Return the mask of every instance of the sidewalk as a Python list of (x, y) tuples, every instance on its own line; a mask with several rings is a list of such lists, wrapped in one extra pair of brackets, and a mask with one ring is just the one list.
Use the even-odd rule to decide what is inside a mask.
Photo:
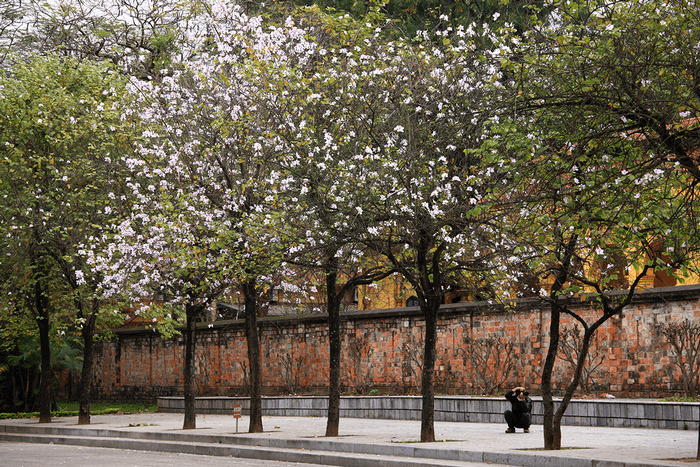
[(182, 430), (183, 414), (150, 413), (146, 414), (93, 416), (91, 426), (77, 426), (77, 417), (55, 418), (51, 424), (39, 424), (37, 419), (0, 420), (0, 441), (31, 442), (80, 445), (259, 458), (330, 465), (394, 465), (401, 466), (422, 465), (469, 466), (471, 462), (524, 466), (621, 467), (700, 465), (694, 461), (697, 451), (698, 433), (694, 431), (649, 429), (563, 426), (562, 431), (562, 444), (565, 449), (558, 451), (544, 451), (542, 425), (533, 425), (528, 435), (519, 430), (514, 434), (505, 434), (506, 424), (435, 422), (436, 443), (419, 443), (421, 422), (371, 419), (340, 419), (340, 437), (324, 438), (326, 418), (296, 417), (263, 417), (264, 434), (248, 434), (248, 416), (240, 418), (236, 434), (236, 420), (230, 415), (197, 415), (197, 430)]

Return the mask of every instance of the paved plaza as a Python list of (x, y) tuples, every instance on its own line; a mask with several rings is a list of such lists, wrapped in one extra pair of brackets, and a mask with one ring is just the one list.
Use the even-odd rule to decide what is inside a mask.
[[(257, 460), (269, 463), (264, 465), (289, 465), (296, 462), (319, 465), (360, 466), (455, 466), (504, 465), (527, 466), (606, 467), (676, 466), (700, 465), (694, 461), (697, 452), (698, 434), (695, 430), (679, 430), (562, 426), (562, 444), (564, 449), (560, 451), (544, 451), (542, 427), (534, 424), (530, 433), (505, 434), (506, 424), (435, 422), (437, 443), (420, 443), (420, 421), (361, 419), (340, 419), (340, 437), (324, 438), (326, 418), (316, 417), (263, 417), (264, 433), (248, 434), (248, 419), (244, 415), (238, 422), (230, 415), (198, 415), (196, 430), (182, 430), (183, 414), (148, 413), (144, 414), (93, 416), (91, 426), (77, 426), (77, 417), (55, 418), (51, 424), (40, 424), (34, 419), (0, 421), (0, 448), (7, 450), (11, 443), (38, 443), (89, 448), (110, 448), (144, 453), (195, 454), (211, 457)], [(170, 462), (148, 464), (131, 462), (127, 465), (187, 465), (174, 463)], [(66, 464), (75, 467), (83, 465), (77, 462)], [(81, 451), (74, 448), (73, 453), (80, 455)], [(244, 463), (231, 465), (261, 465)], [(40, 465), (28, 463), (14, 465)]]

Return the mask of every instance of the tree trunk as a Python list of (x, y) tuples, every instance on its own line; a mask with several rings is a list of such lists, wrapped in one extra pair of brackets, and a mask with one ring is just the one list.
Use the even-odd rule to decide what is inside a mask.
[(696, 458), (698, 460), (700, 460), (700, 419), (699, 417), (698, 434), (698, 442)]
[(560, 330), (561, 308), (557, 302), (559, 293), (563, 288), (568, 278), (575, 245), (578, 240), (578, 236), (574, 234), (565, 241), (563, 238), (560, 246), (562, 254), (560, 262), (563, 267), (556, 272), (554, 281), (550, 289), (549, 297), (551, 301), (550, 335), (550, 340), (542, 374), (541, 390), (543, 399), (544, 412), (543, 421), (544, 447), (548, 450), (561, 450), (561, 430), (560, 423), (554, 424), (555, 416), (552, 389), (552, 379), (554, 366), (557, 356), (560, 337)]
[(81, 332), (84, 344), (83, 357), (83, 363), (81, 373), (79, 392), (79, 408), (78, 425), (86, 425), (90, 424), (90, 408), (91, 388), (93, 361), (93, 346), (95, 326), (99, 302), (95, 299), (92, 304), (92, 309), (90, 315), (83, 321), (83, 327)]
[(35, 268), (34, 275), (35, 280), (34, 289), (34, 297), (35, 317), (39, 331), (39, 335), (41, 359), (41, 373), (39, 403), (39, 408), (40, 416), (39, 423), (51, 423), (51, 403), (52, 375), (51, 365), (50, 332), (50, 318), (48, 298), (48, 292), (45, 282), (45, 272), (41, 262), (41, 258), (33, 255), (32, 259), (32, 263)]
[(541, 391), (543, 399), (543, 405), (544, 409), (543, 418), (544, 448), (548, 450), (558, 450), (561, 446), (561, 432), (556, 430), (553, 423), (554, 419), (554, 409), (552, 389), (552, 380), (553, 370), (558, 350), (560, 326), (560, 311), (558, 305), (554, 304), (551, 307), (550, 329), (549, 332), (550, 341), (545, 361), (542, 372)]
[(51, 423), (51, 400), (52, 378), (50, 340), (49, 336), (50, 326), (48, 314), (43, 306), (36, 320), (38, 325), (39, 331), (41, 362), (41, 377), (40, 386), (39, 409), (40, 416), (39, 423)]
[(196, 429), (196, 416), (194, 379), (196, 334), (196, 317), (202, 308), (187, 303), (186, 310), (185, 352), (184, 379), (184, 417), (183, 430), (192, 429)]
[(244, 295), (245, 305), (245, 329), (248, 351), (248, 356), (250, 372), (249, 378), (250, 390), (250, 400), (249, 433), (263, 433), (261, 401), (261, 391), (262, 381), (261, 372), (260, 349), (258, 336), (257, 315), (257, 293), (255, 280), (250, 280), (242, 284), (242, 290)]
[(554, 433), (558, 434), (558, 443), (557, 447), (552, 449), (561, 449), (561, 421), (569, 405), (575, 391), (579, 386), (585, 363), (589, 350), (591, 340), (598, 326), (595, 326), (585, 331), (581, 346), (579, 350), (577, 361), (572, 382), (568, 385), (559, 407), (554, 415), (552, 425)]
[(341, 351), (340, 328), (340, 300), (336, 292), (337, 272), (337, 259), (333, 258), (326, 272), (326, 283), (328, 307), (329, 351), (329, 394), (327, 424), (325, 437), (335, 437), (339, 435), (340, 404), (340, 381)]
[(425, 336), (423, 362), (421, 381), (422, 404), (421, 421), (421, 442), (435, 442), (434, 415), (434, 371), (436, 359), (437, 327), (437, 319), (440, 303), (433, 296), (427, 300), (428, 309), (424, 310), (425, 322)]

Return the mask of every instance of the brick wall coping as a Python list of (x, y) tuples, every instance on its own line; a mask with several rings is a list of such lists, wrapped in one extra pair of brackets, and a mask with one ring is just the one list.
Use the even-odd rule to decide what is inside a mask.
[[(697, 429), (700, 416), (700, 403), (678, 402), (665, 402), (653, 400), (614, 399), (598, 400), (572, 400), (562, 420), (562, 425), (675, 429)], [(345, 418), (359, 418), (421, 420), (421, 396), (341, 396), (340, 417)], [(435, 421), (503, 423), (503, 412), (510, 407), (506, 399), (498, 398), (463, 396), (435, 396)], [(262, 397), (262, 415), (274, 416), (327, 417), (328, 398), (321, 396), (293, 396), (287, 397)], [(196, 402), (196, 412), (204, 414), (232, 414), (234, 404), (241, 404), (244, 415), (248, 413), (249, 399), (245, 397), (197, 397)], [(184, 399), (180, 397), (158, 397), (158, 412), (184, 413)], [(533, 401), (533, 424), (543, 423), (543, 406), (541, 398), (535, 397)]]
[[(700, 297), (700, 284), (692, 285), (652, 288), (636, 293), (631, 304), (675, 301)], [(353, 311), (341, 313), (341, 319), (349, 321), (358, 320), (397, 317), (421, 317), (422, 313), (418, 307), (401, 307), (397, 308), (365, 310), (361, 311)], [(482, 314), (499, 314), (504, 312), (504, 306), (482, 301), (480, 302), (464, 302), (442, 305), (439, 313), (444, 315), (477, 313)], [(327, 322), (327, 314), (318, 313), (303, 315), (278, 315), (265, 317), (258, 320), (259, 326), (273, 325), (272, 323), (286, 324), (291, 323), (312, 323)], [(549, 306), (545, 300), (537, 298), (524, 298), (510, 301), (509, 305), (517, 309), (532, 309), (545, 308)], [(197, 327), (214, 328), (241, 327), (245, 324), (243, 319), (197, 323)], [(135, 334), (154, 333), (154, 327), (135, 327), (116, 329), (111, 330), (116, 334)], [(560, 299), (570, 302), (577, 307), (587, 307), (594, 301), (594, 295), (589, 293), (587, 300), (580, 297), (573, 299)], [(626, 291), (610, 292), (615, 296), (624, 296)]]

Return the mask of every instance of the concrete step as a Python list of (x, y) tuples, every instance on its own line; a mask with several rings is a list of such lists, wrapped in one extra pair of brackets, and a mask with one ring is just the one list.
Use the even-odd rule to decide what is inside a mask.
[[(0, 433), (0, 441), (70, 445), (107, 448), (164, 452), (226, 457), (247, 458), (262, 460), (304, 463), (344, 467), (424, 467), (428, 466), (443, 467), (474, 467), (479, 464), (497, 467), (504, 464), (496, 464), (479, 459), (452, 460), (431, 458), (409, 457), (393, 454), (374, 454), (336, 450), (322, 450), (323, 443), (309, 443), (302, 447), (304, 440), (286, 440), (290, 441), (301, 441), (297, 447), (275, 447), (225, 442), (237, 437), (223, 437), (203, 435), (181, 435), (173, 433), (158, 433), (162, 439), (156, 439), (152, 436), (130, 436), (134, 435), (151, 435), (155, 433), (129, 433), (116, 430), (93, 430), (28, 427), (21, 427), (31, 429), (17, 430), (8, 430)], [(342, 448), (341, 442), (335, 445), (326, 447)], [(353, 445), (345, 442), (346, 447)], [(67, 430), (74, 434), (65, 434)]]

